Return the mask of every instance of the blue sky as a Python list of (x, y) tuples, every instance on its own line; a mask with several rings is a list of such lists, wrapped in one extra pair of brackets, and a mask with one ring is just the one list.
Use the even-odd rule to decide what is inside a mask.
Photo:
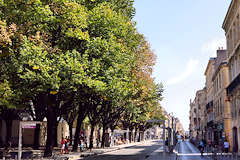
[(194, 99), (196, 91), (203, 88), (205, 83), (205, 79), (204, 72), (209, 58), (216, 55), (216, 50), (220, 47), (225, 47), (225, 37), (222, 25), (228, 8), (230, 4), (231, 0), (149, 0), (135, 0), (136, 15), (135, 20), (137, 23), (137, 27), (139, 32), (145, 35), (146, 39), (150, 42), (152, 50), (154, 51), (157, 56), (157, 62), (154, 68), (154, 72), (153, 77), (155, 77), (157, 82), (162, 82), (164, 86), (164, 100), (162, 101), (162, 105), (169, 113), (172, 112), (177, 117), (179, 117), (185, 129), (188, 130), (189, 122), (189, 109), (190, 99)]

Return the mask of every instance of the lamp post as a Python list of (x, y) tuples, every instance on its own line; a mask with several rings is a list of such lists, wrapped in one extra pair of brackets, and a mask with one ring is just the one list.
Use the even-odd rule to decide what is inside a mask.
[(171, 126), (170, 135), (170, 141), (169, 146), (171, 149), (171, 153), (173, 151), (173, 147), (175, 144), (175, 127), (176, 127), (174, 123), (176, 122), (174, 122), (175, 120), (175, 116), (174, 118), (173, 113), (172, 111), (169, 115), (171, 119), (171, 124), (172, 122)]

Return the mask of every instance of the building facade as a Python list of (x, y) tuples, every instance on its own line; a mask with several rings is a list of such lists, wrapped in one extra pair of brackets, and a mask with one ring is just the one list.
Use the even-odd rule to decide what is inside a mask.
[(240, 138), (240, 85), (240, 76), (239, 72), (240, 62), (240, 47), (239, 49), (240, 43), (240, 1), (238, 0), (232, 0), (224, 21), (223, 24), (222, 28), (224, 29), (227, 43), (227, 64), (229, 72), (229, 83), (227, 88), (227, 92), (228, 100), (230, 101), (230, 105), (232, 122), (231, 126), (232, 132), (232, 148), (234, 152), (240, 152), (240, 146), (239, 148)]
[(185, 136), (185, 131), (181, 122), (178, 117), (177, 119), (176, 117), (175, 122), (176, 120), (176, 132), (178, 135)]
[(197, 127), (197, 111), (196, 106), (194, 102), (195, 101), (190, 100), (190, 109), (189, 116), (190, 114), (189, 121), (190, 119), (189, 130), (189, 135), (190, 139), (194, 142), (196, 140), (197, 136), (196, 125)]
[(215, 116), (214, 123), (214, 142), (219, 145), (223, 145), (224, 140), (226, 139), (230, 142), (230, 146), (232, 146), (231, 135), (231, 125), (230, 108), (230, 104), (227, 97), (226, 88), (229, 82), (228, 77), (227, 56), (227, 51), (223, 49), (219, 49), (218, 51), (217, 49), (217, 56), (214, 63), (215, 71), (212, 78), (214, 91), (213, 94), (213, 104), (214, 118)]
[(201, 90), (196, 91), (196, 97), (195, 95), (194, 101), (190, 101), (190, 124), (189, 128), (190, 134), (190, 138), (196, 143), (198, 143), (199, 140), (204, 139), (205, 135), (205, 133), (204, 129), (206, 124), (205, 115), (206, 97), (206, 88), (205, 88)]
[(206, 93), (206, 113), (205, 111), (206, 117), (207, 125), (205, 129), (206, 135), (206, 141), (208, 141), (208, 143), (214, 141), (214, 119), (213, 104), (213, 100), (214, 90), (212, 78), (215, 71), (214, 65), (215, 63), (215, 58), (210, 58), (208, 62), (207, 69), (206, 67), (205, 73), (206, 83), (205, 81)]

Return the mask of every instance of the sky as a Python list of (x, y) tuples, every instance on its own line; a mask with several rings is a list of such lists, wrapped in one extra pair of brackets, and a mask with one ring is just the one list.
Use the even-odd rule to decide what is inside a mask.
[(205, 85), (205, 78), (204, 74), (209, 58), (216, 56), (216, 50), (220, 47), (226, 48), (225, 35), (222, 26), (225, 17), (231, 0), (135, 0), (134, 5), (136, 9), (136, 14), (134, 19), (137, 24), (137, 28), (140, 33), (144, 34), (148, 42), (151, 44), (151, 48), (157, 56), (157, 61), (154, 70), (153, 76), (156, 82), (163, 84), (164, 88), (163, 100), (161, 104), (170, 114), (172, 111), (174, 116), (179, 118), (183, 125), (185, 130), (188, 130), (189, 126), (189, 120), (190, 100), (195, 98), (196, 91), (202, 89)]

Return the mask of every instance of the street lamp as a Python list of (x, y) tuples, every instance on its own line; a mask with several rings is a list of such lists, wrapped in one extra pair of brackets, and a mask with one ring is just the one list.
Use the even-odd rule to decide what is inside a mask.
[(169, 135), (171, 139), (170, 140), (169, 148), (171, 145), (171, 152), (172, 152), (174, 144), (175, 144), (175, 137), (174, 139), (175, 135), (175, 129), (176, 125), (174, 121), (175, 121), (175, 116), (174, 118), (173, 113), (172, 111), (169, 115), (171, 119), (171, 124), (172, 122), (171, 126), (171, 130), (169, 131), (171, 131)]

